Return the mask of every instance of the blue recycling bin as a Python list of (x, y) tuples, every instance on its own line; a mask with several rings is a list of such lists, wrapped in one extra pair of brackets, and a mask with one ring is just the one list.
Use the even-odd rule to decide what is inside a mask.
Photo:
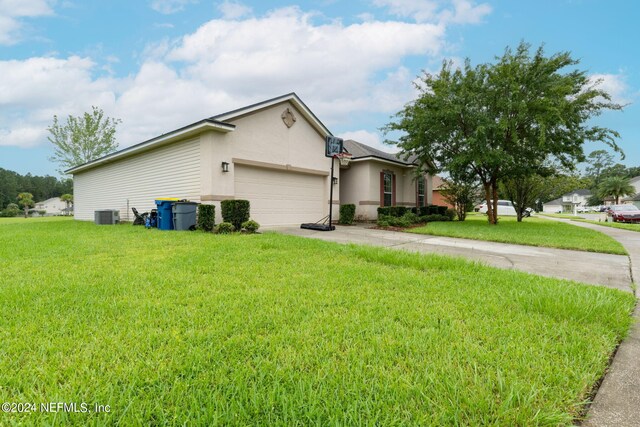
[(156, 199), (155, 201), (157, 208), (157, 228), (161, 230), (172, 230), (174, 229), (172, 209), (174, 204), (178, 199), (172, 199), (167, 198), (163, 199)]

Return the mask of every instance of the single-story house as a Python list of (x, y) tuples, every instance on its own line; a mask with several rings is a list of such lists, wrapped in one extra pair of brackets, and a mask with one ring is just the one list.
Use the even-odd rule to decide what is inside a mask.
[(587, 201), (591, 194), (590, 190), (586, 189), (580, 189), (567, 193), (556, 199), (543, 204), (543, 213), (570, 212), (568, 213), (574, 212), (578, 208), (582, 208), (587, 206)]
[[(290, 225), (317, 221), (329, 214), (329, 206), (333, 206), (333, 218), (338, 219), (340, 203), (355, 203), (360, 209), (359, 213), (370, 218), (380, 204), (415, 205), (418, 191), (412, 173), (415, 166), (386, 153), (353, 152), (352, 164), (344, 168), (335, 160), (334, 183), (330, 177), (332, 159), (325, 156), (325, 137), (332, 134), (294, 92), (282, 96), (207, 118), (68, 170), (73, 175), (75, 219), (93, 221), (95, 209), (119, 209), (121, 221), (133, 221), (132, 206), (142, 212), (155, 208), (154, 199), (164, 197), (172, 197), (216, 205), (216, 222), (221, 221), (219, 202), (228, 199), (245, 199), (251, 202), (251, 217), (264, 226)], [(367, 147), (354, 142), (345, 142), (346, 149), (357, 147)], [(333, 185), (333, 200), (329, 201), (330, 185)], [(426, 181), (422, 194), (429, 194)]]
[(388, 153), (353, 140), (344, 140), (344, 147), (352, 156), (350, 164), (345, 168), (341, 168), (340, 191), (340, 204), (354, 204), (356, 208), (356, 220), (377, 220), (377, 208), (381, 206), (403, 206), (408, 207), (425, 206), (432, 203), (432, 188), (431, 177), (426, 174), (417, 174), (417, 164), (413, 158), (406, 160), (396, 154)]
[(36, 211), (46, 211), (45, 215), (49, 216), (58, 215), (64, 215), (68, 214), (71, 209), (72, 213), (72, 208), (67, 209), (67, 204), (58, 197), (54, 197), (43, 201), (36, 202), (33, 209)]

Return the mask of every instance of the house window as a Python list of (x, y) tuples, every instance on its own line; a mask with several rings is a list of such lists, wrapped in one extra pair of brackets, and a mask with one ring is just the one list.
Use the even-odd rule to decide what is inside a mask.
[(417, 206), (420, 207), (425, 206), (425, 179), (422, 177), (420, 177), (417, 182)]
[(384, 172), (383, 181), (383, 206), (392, 206), (393, 196), (393, 174), (390, 172)]

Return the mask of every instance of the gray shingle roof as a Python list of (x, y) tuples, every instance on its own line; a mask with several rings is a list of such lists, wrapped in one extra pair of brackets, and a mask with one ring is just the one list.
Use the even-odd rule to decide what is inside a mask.
[(347, 151), (353, 155), (352, 159), (367, 158), (376, 158), (390, 161), (408, 166), (418, 164), (414, 161), (417, 157), (413, 156), (406, 160), (394, 153), (388, 153), (369, 146), (365, 144), (352, 140), (344, 140), (344, 146)]

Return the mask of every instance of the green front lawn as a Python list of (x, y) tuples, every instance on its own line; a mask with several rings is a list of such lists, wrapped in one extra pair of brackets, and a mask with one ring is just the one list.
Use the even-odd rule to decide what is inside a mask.
[(580, 412), (590, 391), (605, 371), (611, 353), (630, 328), (634, 296), (619, 291), (491, 268), (453, 258), (420, 255), (371, 247), (347, 246), (277, 234), (221, 236), (196, 232), (165, 232), (129, 226), (101, 226), (67, 220), (0, 220), (2, 270), (0, 292), (0, 400), (4, 402), (71, 402), (110, 405), (109, 414), (40, 413), (2, 414), (0, 424), (249, 425), (569, 425)]
[(636, 223), (628, 223), (597, 221), (582, 219), (574, 219), (574, 221), (594, 224), (608, 227), (621, 229), (633, 231), (640, 232), (640, 224)]
[(425, 226), (406, 230), (412, 233), (442, 236), (527, 245), (616, 254), (626, 254), (626, 250), (619, 242), (608, 236), (599, 232), (556, 221), (539, 218), (525, 218), (522, 223), (517, 222), (515, 217), (500, 217), (497, 227), (488, 223), (485, 215), (469, 215), (465, 221), (439, 222), (429, 223)]

